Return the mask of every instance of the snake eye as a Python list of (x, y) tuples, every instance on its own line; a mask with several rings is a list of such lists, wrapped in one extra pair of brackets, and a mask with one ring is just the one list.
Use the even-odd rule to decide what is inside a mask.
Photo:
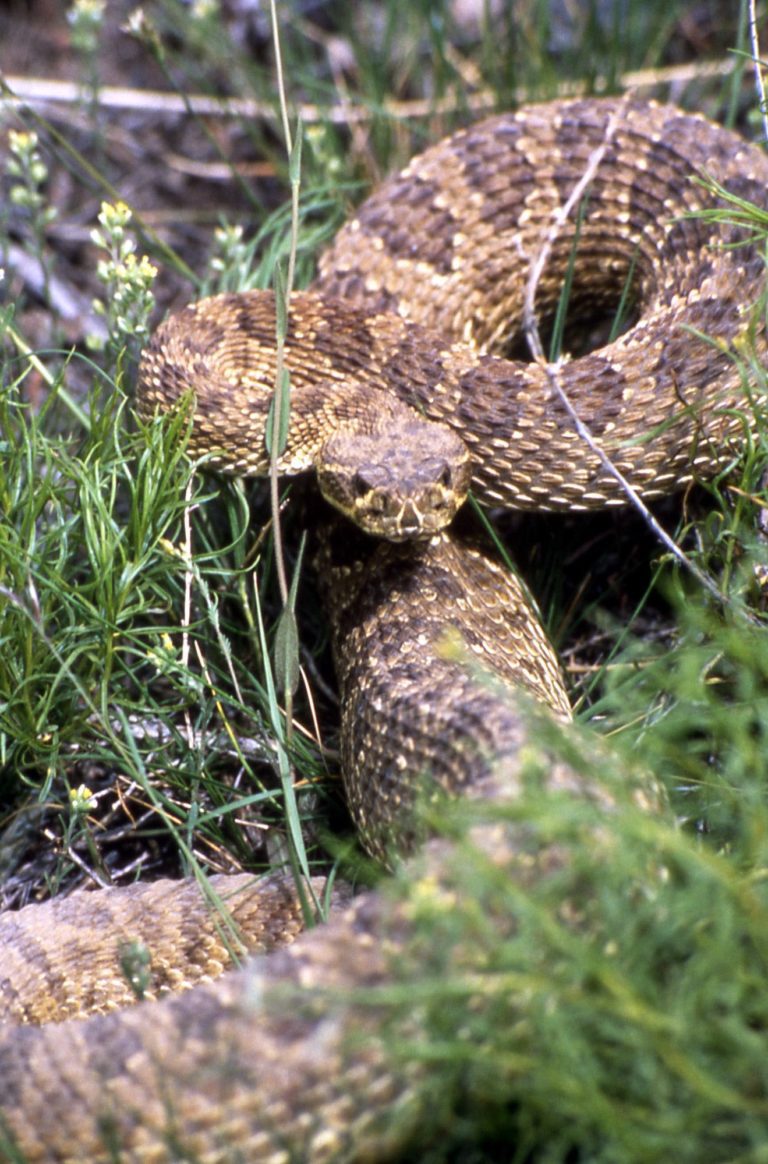
[(358, 498), (365, 496), (369, 490), (369, 486), (364, 476), (357, 471), (354, 475), (352, 483), (355, 494)]
[(451, 484), (451, 471), (450, 466), (444, 464), (439, 476), (439, 482), (442, 486), (447, 487)]

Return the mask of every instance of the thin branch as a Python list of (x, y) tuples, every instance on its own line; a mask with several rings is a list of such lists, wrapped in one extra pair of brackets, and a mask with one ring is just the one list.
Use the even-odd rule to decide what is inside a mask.
[(720, 604), (726, 604), (727, 598), (712, 581), (683, 551), (652, 514), (639, 494), (596, 441), (590, 430), (582, 421), (562, 385), (560, 374), (563, 363), (551, 364), (541, 360), (550, 387), (561, 402), (572, 421), (578, 436), (597, 457), (603, 466), (618, 483), (633, 507), (639, 512), (654, 535), (666, 548)]
[(535, 297), (542, 274), (551, 254), (552, 249), (574, 208), (580, 204), (593, 180), (609, 146), (615, 134), (618, 122), (618, 116), (615, 112), (608, 120), (602, 142), (591, 154), (583, 174), (574, 187), (564, 205), (555, 213), (553, 222), (533, 263), (526, 284), (523, 309), (523, 327), (531, 354), (538, 360), (544, 361), (544, 354), (535, 314)]
[(768, 142), (768, 110), (766, 106), (766, 96), (760, 51), (755, 0), (749, 0), (749, 31), (753, 60), (756, 86), (758, 95), (759, 105), (762, 121), (764, 142)]
[[(196, 93), (185, 98), (167, 91), (103, 85), (99, 90), (100, 109), (143, 111), (157, 115), (186, 115), (190, 112), (198, 116), (274, 120), (277, 114), (271, 104), (253, 99), (225, 98)], [(464, 111), (479, 114), (497, 109), (498, 102), (489, 90), (438, 99), (417, 99), (406, 101), (387, 101), (378, 106), (351, 106), (345, 102), (332, 106), (304, 102), (296, 110), (304, 124), (323, 123), (340, 124), (365, 123), (382, 114), (400, 120)], [(633, 71), (613, 80), (597, 78), (588, 90), (592, 95), (620, 87), (636, 90), (649, 87), (684, 85), (697, 80), (729, 76), (742, 67), (738, 58), (730, 57), (721, 60)], [(82, 105), (82, 92), (79, 83), (51, 78), (5, 75), (0, 71), (0, 95), (6, 107), (43, 106), (54, 104)], [(580, 96), (586, 92), (584, 86), (573, 82), (564, 82), (556, 87), (554, 95), (559, 97)], [(526, 93), (521, 90), (512, 95), (515, 103), (527, 100)]]
[(551, 390), (560, 401), (571, 420), (579, 437), (598, 459), (609, 474), (617, 481), (628, 500), (641, 515), (654, 535), (720, 604), (727, 600), (715, 585), (683, 551), (658, 522), (636, 490), (600, 446), (589, 429), (582, 420), (563, 387), (561, 373), (563, 362), (551, 363), (546, 359), (535, 313), (535, 301), (537, 289), (554, 244), (573, 211), (580, 204), (596, 174), (616, 131), (618, 114), (614, 114), (608, 120), (602, 142), (591, 154), (584, 171), (565, 203), (558, 211), (531, 268), (526, 285), (523, 312), (523, 327), (531, 354), (544, 371)]

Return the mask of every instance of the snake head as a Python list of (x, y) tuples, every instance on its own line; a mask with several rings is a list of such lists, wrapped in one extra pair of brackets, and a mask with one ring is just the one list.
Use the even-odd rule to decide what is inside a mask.
[(370, 431), (341, 428), (325, 442), (315, 461), (320, 489), (326, 499), (367, 533), (396, 542), (429, 537), (448, 525), (466, 498), (471, 478), (471, 463), (468, 448), (457, 434), (447, 427), (427, 420), (409, 409), (401, 414), (388, 415)]

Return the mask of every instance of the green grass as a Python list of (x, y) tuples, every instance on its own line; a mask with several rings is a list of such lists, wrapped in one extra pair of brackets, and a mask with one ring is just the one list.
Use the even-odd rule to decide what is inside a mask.
[[(743, 786), (729, 801), (730, 844), (721, 850), (624, 804), (601, 835), (594, 808), (532, 798), (511, 813), (538, 840), (556, 841), (569, 854), (565, 866), (549, 876), (510, 883), (471, 845), (458, 853), (452, 883), (459, 887), (448, 908), (429, 902), (423, 907), (430, 937), (421, 949), (418, 976), (407, 982), (403, 1007), (410, 1015), (419, 1003), (426, 1015), (421, 1036), (411, 1040), (407, 1053), (425, 1058), (434, 1074), (431, 1094), (436, 1096), (432, 1122), (424, 1129), (424, 1160), (477, 1159), (628, 1161), (754, 1161), (766, 1159), (768, 1107), (765, 1044), (768, 999), (764, 989), (766, 962), (765, 801)], [(617, 773), (610, 764), (600, 778), (616, 783)], [(595, 771), (594, 748), (588, 747), (584, 762)]]
[[(557, 837), (573, 854), (565, 871), (529, 884), (501, 883), (479, 853), (462, 845), (457, 858), (458, 906), (447, 913), (425, 903), (426, 954), (400, 994), (393, 985), (393, 1019), (418, 996), (425, 1016), (421, 1036), (401, 1049), (429, 1060), (441, 1100), (411, 1160), (768, 1161), (768, 1081), (765, 1077), (766, 759), (768, 646), (764, 624), (766, 548), (759, 520), (765, 446), (756, 439), (733, 474), (664, 512), (680, 543), (728, 599), (720, 606), (629, 519), (617, 572), (602, 574), (580, 556), (587, 535), (604, 547), (615, 527), (561, 522), (528, 557), (527, 576), (569, 661), (582, 718), (611, 741), (606, 781), (642, 763), (667, 787), (681, 829), (623, 805), (596, 859), (591, 811), (533, 796), (518, 808), (536, 836)], [(297, 730), (286, 734), (273, 693), (270, 657), (279, 610), (266, 491), (194, 476), (181, 451), (186, 418), (144, 429), (133, 419), (130, 400), (142, 320), (125, 328), (107, 303), (108, 342), (99, 350), (71, 349), (50, 286), (63, 262), (47, 207), (38, 196), (67, 174), (92, 196), (114, 202), (121, 193), (94, 118), (99, 82), (89, 66), (84, 135), (20, 112), (14, 125), (37, 132), (48, 175), (27, 175), (27, 201), (7, 202), (0, 218), (0, 260), (16, 240), (40, 259), (50, 343), (25, 335), (32, 296), (4, 305), (0, 370), (0, 872), (8, 892), (42, 879), (54, 890), (70, 886), (84, 864), (103, 879), (131, 879), (142, 869), (283, 865), (300, 828), (312, 863), (329, 861), (322, 837), (337, 813), (333, 716), (322, 622), (309, 613), (311, 583), (304, 569), (299, 590), (303, 661), (320, 710), (322, 747), (304, 684), (296, 695)], [(487, 91), (490, 106), (550, 96), (561, 82), (612, 86), (626, 70), (657, 66), (682, 3), (628, 3), (624, 18), (602, 24), (589, 4), (582, 36), (568, 42), (545, 2), (460, 36), (448, 5), (392, 0), (381, 8), (342, 4), (332, 15), (344, 49), (349, 100), (367, 117), (351, 129), (329, 115), (343, 108), (325, 33), (312, 36), (305, 20), (284, 21), (282, 38), (288, 102), (316, 104), (329, 113), (305, 131), (296, 249), (298, 285), (309, 283), (316, 254), (369, 183), (465, 117), (470, 98)], [(192, 273), (188, 254), (171, 254), (146, 210), (126, 229), (160, 269), (159, 299), (270, 284), (291, 250), (287, 157), (275, 119), (242, 118), (237, 143), (275, 168), (272, 180), (255, 183), (231, 171), (247, 230), (239, 236), (214, 204), (197, 208), (196, 230), (210, 238), (209, 263)], [(277, 107), (269, 41), (255, 54), (232, 45), (221, 22), (165, 1), (152, 8), (162, 46), (159, 73), (180, 94), (209, 93), (226, 80), (238, 95)], [(116, 790), (143, 828), (127, 851), (99, 823)], [(690, 103), (714, 110), (734, 108), (733, 78), (693, 88)], [(285, 520), (289, 569), (296, 565), (299, 517), (289, 508)], [(226, 163), (228, 142), (200, 121), (201, 135)], [(296, 777), (296, 812), (283, 801), (287, 758)], [(43, 804), (51, 853), (29, 832)], [(395, 117), (391, 103), (426, 102), (419, 117)], [(469, 934), (474, 952), (471, 967), (450, 961)], [(96, 794), (97, 808), (86, 813), (74, 793), (81, 784)], [(579, 925), (563, 914), (563, 901), (588, 902)], [(514, 933), (504, 922), (513, 912), (524, 921)], [(737, 28), (722, 47), (744, 47)], [(104, 295), (94, 276), (87, 293)]]

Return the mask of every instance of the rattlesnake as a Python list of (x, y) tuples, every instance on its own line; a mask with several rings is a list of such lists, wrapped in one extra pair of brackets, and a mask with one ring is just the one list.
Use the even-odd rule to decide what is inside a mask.
[[(621, 484), (575, 426), (567, 400), (632, 487), (650, 497), (726, 465), (752, 417), (742, 357), (766, 352), (758, 304), (765, 278), (761, 249), (741, 229), (699, 214), (720, 204), (699, 180), (707, 174), (739, 196), (765, 204), (768, 163), (761, 152), (700, 118), (630, 100), (582, 100), (530, 107), (471, 127), (429, 150), (366, 202), (323, 261), (314, 290), (291, 298), (287, 360), (293, 383), (289, 439), (281, 469), (331, 468), (330, 500), (374, 528), (389, 504), (379, 485), (393, 449), (337, 493), (335, 468), (380, 423), (453, 427), (469, 454), (452, 437), (391, 510), (425, 541), (396, 547), (338, 533), (325, 539), (323, 574), (342, 693), (342, 755), (354, 813), (372, 850), (384, 853), (389, 835), (409, 829), (413, 777), (430, 765), (440, 783), (485, 802), (521, 795), (529, 762), (549, 788), (591, 799), (609, 815), (611, 795), (531, 741), (522, 690), (567, 719), (567, 702), (556, 662), (516, 582), (493, 562), (440, 529), (464, 491), (466, 474), (482, 502), (529, 508), (583, 508), (624, 501)], [(393, 1059), (378, 1016), (357, 994), (411, 965), (413, 906), (377, 892), (356, 899), (334, 920), (260, 963), (175, 998), (59, 1027), (5, 1029), (0, 1036), (0, 1134), (29, 1160), (382, 1160), (405, 1139), (429, 1100), (426, 1063)], [(274, 310), (268, 294), (257, 292), (211, 299), (180, 314), (159, 333), (144, 361), (141, 408), (148, 413), (195, 388), (192, 448), (230, 472), (264, 471), (263, 427), (274, 376)], [(636, 320), (624, 333), (588, 354), (552, 365), (520, 360), (520, 335), (533, 310), (546, 328), (575, 252), (571, 308), (576, 317), (610, 313), (628, 285)], [(46, 934), (56, 907), (38, 907), (10, 932), (16, 962), (0, 971), (3, 990), (20, 1010), (18, 966), (36, 965), (57, 994), (78, 967), (58, 973)], [(544, 876), (568, 855), (538, 848), (526, 831), (487, 819), (475, 832), (492, 865), (519, 878)], [(450, 844), (434, 840), (414, 860), (413, 881), (439, 900), (457, 892)], [(502, 689), (478, 678), (472, 660), (495, 673)], [(114, 920), (123, 910), (117, 893), (101, 908)], [(464, 647), (445, 644), (450, 627), (458, 630)], [(352, 417), (353, 436), (334, 435)]]

